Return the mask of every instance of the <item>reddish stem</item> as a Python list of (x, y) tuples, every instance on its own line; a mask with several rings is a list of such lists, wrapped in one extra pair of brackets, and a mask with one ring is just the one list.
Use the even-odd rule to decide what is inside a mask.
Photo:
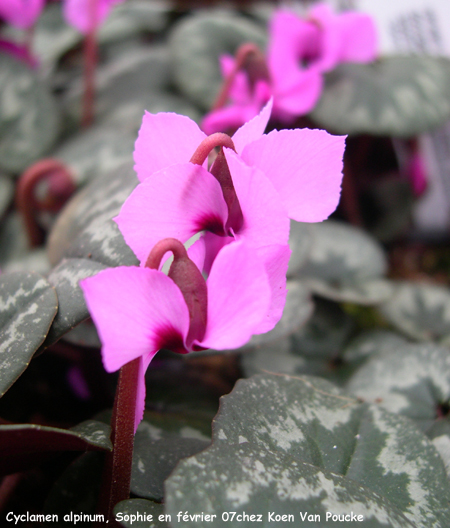
[[(220, 91), (212, 107), (212, 111), (219, 109), (225, 106), (232, 85), (238, 72), (242, 69), (244, 69), (251, 55), (255, 55), (258, 57), (262, 55), (258, 47), (252, 43), (245, 43), (241, 45), (236, 53), (234, 67), (223, 83)], [(268, 73), (260, 77), (268, 77)]]
[(229, 148), (235, 151), (235, 147), (231, 137), (225, 133), (217, 132), (205, 138), (197, 148), (190, 160), (191, 163), (199, 165), (202, 165), (212, 150), (217, 147), (224, 147)]
[(110, 526), (116, 526), (113, 511), (116, 504), (129, 498), (130, 489), (135, 421), (135, 413), (137, 392), (137, 384), (140, 365), (140, 357), (123, 366), (120, 370), (111, 423), (112, 430), (111, 437), (113, 448), (112, 452), (106, 454), (101, 492), (99, 500), (99, 511), (110, 524)]
[[(23, 218), (30, 245), (33, 247), (39, 246), (43, 240), (43, 233), (40, 227), (36, 221), (35, 215), (37, 210), (43, 210), (54, 211), (60, 209), (66, 199), (74, 192), (75, 188), (71, 175), (67, 167), (61, 162), (55, 159), (41, 159), (29, 167), (21, 176), (18, 183), (16, 195), (16, 201), (18, 210)], [(35, 195), (36, 186), (42, 181), (50, 177), (61, 179), (62, 183), (59, 187), (63, 190), (59, 196), (53, 195), (50, 191), (48, 198), (43, 202), (39, 202)]]
[(84, 75), (85, 89), (83, 99), (83, 105), (82, 126), (86, 128), (90, 126), (94, 119), (95, 87), (95, 73), (98, 61), (97, 24), (97, 16), (98, 0), (90, 0), (89, 6), (90, 8), (90, 28), (84, 40)]

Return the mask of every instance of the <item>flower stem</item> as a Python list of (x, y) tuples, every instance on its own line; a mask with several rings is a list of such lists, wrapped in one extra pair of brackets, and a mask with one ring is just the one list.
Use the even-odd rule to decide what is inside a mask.
[[(43, 240), (43, 232), (36, 220), (36, 212), (39, 210), (54, 211), (58, 211), (69, 197), (75, 190), (75, 185), (69, 170), (63, 163), (55, 159), (48, 158), (40, 160), (29, 167), (21, 176), (18, 183), (16, 195), (16, 199), (17, 207), (23, 219), (28, 237), (29, 243), (31, 247), (39, 246)], [(47, 180), (49, 187), (46, 199), (42, 201), (38, 200), (35, 193), (37, 185), (43, 180)]]
[(257, 46), (252, 43), (244, 43), (239, 48), (236, 53), (234, 66), (232, 70), (223, 82), (222, 87), (212, 107), (212, 111), (217, 110), (225, 106), (232, 85), (238, 72), (244, 69), (248, 70), (248, 73), (252, 73), (249, 77), (252, 85), (256, 81), (255, 77), (268, 80), (269, 76), (264, 56)]
[(123, 366), (120, 371), (111, 423), (112, 432), (111, 437), (114, 449), (106, 455), (101, 493), (99, 500), (99, 512), (103, 514), (107, 520), (114, 523), (113, 508), (119, 502), (129, 498), (131, 477), (133, 446), (134, 440), (135, 412), (137, 392), (137, 387), (140, 359), (139, 357)]
[(85, 87), (83, 101), (82, 127), (89, 127), (92, 123), (94, 119), (95, 85), (95, 72), (98, 60), (97, 25), (97, 18), (98, 0), (90, 0), (90, 28), (84, 40), (84, 79)]

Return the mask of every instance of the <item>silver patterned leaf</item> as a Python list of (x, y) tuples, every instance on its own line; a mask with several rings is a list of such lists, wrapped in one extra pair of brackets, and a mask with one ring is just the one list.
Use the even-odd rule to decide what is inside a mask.
[(353, 393), (367, 401), (378, 401), (380, 405), (392, 412), (398, 413), (408, 417), (415, 421), (419, 427), (427, 433), (438, 421), (448, 422), (446, 415), (450, 399), (450, 356), (447, 348), (431, 344), (415, 344), (403, 343), (393, 347), (387, 347), (371, 357), (352, 377), (349, 381), (346, 388)]
[(220, 70), (219, 61), (220, 55), (227, 54), (234, 55), (240, 45), (246, 42), (252, 42), (256, 44), (263, 50), (266, 42), (266, 31), (245, 17), (229, 10), (217, 9), (218, 10), (201, 11), (181, 19), (179, 23), (174, 26), (169, 37), (169, 43), (172, 55), (174, 71), (174, 78), (179, 91), (203, 109), (209, 110), (213, 103), (223, 81)]
[[(141, 45), (135, 49), (124, 52), (99, 67), (96, 73), (96, 88), (95, 113), (96, 119), (100, 120), (106, 117), (120, 105), (134, 101), (142, 103), (149, 94), (160, 93), (167, 89), (171, 80), (171, 73), (168, 48), (164, 46), (145, 46)], [(84, 91), (84, 78), (81, 76), (73, 82), (63, 98), (63, 105), (67, 114), (73, 122), (77, 123), (81, 120), (82, 102)], [(145, 106), (141, 106), (141, 120), (144, 113)]]
[(139, 426), (135, 436), (131, 482), (131, 492), (138, 497), (161, 501), (164, 496), (164, 481), (170, 474), (180, 459), (188, 457), (201, 451), (210, 445), (210, 421), (206, 424), (187, 419), (178, 415), (146, 413), (143, 420)]
[(84, 298), (83, 294), (79, 286), (79, 281), (90, 276), (95, 275), (107, 267), (100, 263), (86, 259), (69, 259), (63, 261), (51, 271), (48, 277), (48, 281), (55, 288), (58, 299), (58, 311), (43, 345), (43, 347), (49, 346), (80, 323), (89, 318), (89, 313)]
[(27, 367), (33, 355), (45, 339), (51, 324), (56, 314), (58, 306), (56, 293), (53, 287), (40, 275), (30, 272), (18, 272), (0, 274), (0, 397), (6, 392)]
[(312, 242), (306, 261), (297, 273), (297, 277), (301, 278), (305, 283), (315, 294), (337, 301), (344, 301), (362, 304), (374, 304), (382, 302), (392, 294), (392, 284), (381, 277), (387, 272), (387, 261), (384, 253), (379, 243), (362, 230), (353, 226), (340, 222), (328, 220), (328, 221), (311, 225), (312, 237)]
[(380, 312), (391, 324), (411, 338), (422, 341), (435, 341), (450, 345), (450, 292), (448, 288), (434, 285), (404, 282), (400, 282), (395, 285), (394, 295), (378, 307)]
[[(320, 526), (332, 527), (336, 523), (325, 519), (326, 512), (363, 514), (366, 526), (413, 526), (417, 528), (444, 527), (450, 523), (450, 486), (442, 460), (435, 448), (411, 421), (374, 405), (365, 404), (341, 391), (331, 384), (318, 378), (264, 374), (238, 382), (231, 394), (222, 398), (219, 412), (213, 423), (213, 445), (205, 451), (181, 462), (166, 482), (166, 512), (170, 514), (183, 510), (210, 512), (220, 515), (224, 510), (268, 515), (268, 511), (293, 514), (299, 524), (299, 511), (320, 515)], [(206, 522), (184, 522), (181, 526), (207, 526)], [(236, 520), (227, 526), (241, 526)]]
[(32, 163), (48, 152), (56, 139), (58, 131), (58, 114), (55, 102), (50, 92), (39, 79), (36, 72), (30, 69), (23, 63), (6, 54), (0, 54), (0, 168), (7, 172), (19, 173)]
[(60, 215), (50, 234), (47, 245), (50, 262), (55, 265), (65, 258), (88, 258), (108, 266), (133, 265), (139, 264), (136, 257), (126, 243), (112, 218), (118, 214), (123, 203), (137, 184), (137, 178), (130, 165), (126, 164), (110, 172), (101, 174), (74, 196), (68, 203)]
[(357, 134), (366, 133), (374, 135), (403, 136), (414, 136), (444, 123), (450, 115), (450, 61), (444, 58), (395, 56), (381, 59), (369, 64), (343, 63), (326, 76), (325, 86), (320, 100), (310, 116), (320, 126), (339, 134)]
[(52, 153), (52, 157), (62, 161), (67, 167), (73, 180), (79, 187), (99, 175), (113, 170), (127, 162), (132, 163), (134, 147), (136, 137), (129, 133), (125, 133), (116, 129), (112, 129), (102, 126), (97, 126), (73, 136)]

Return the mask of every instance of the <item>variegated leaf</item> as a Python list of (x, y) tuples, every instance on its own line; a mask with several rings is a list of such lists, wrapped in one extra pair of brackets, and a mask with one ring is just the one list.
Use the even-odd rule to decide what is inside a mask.
[(391, 56), (367, 64), (345, 63), (340, 65), (326, 76), (325, 88), (316, 107), (310, 115), (315, 122), (333, 132), (343, 134), (356, 134), (367, 133), (375, 135), (400, 136), (413, 136), (444, 123), (450, 114), (450, 61), (444, 58)]
[(58, 308), (57, 296), (53, 287), (40, 275), (30, 272), (17, 272), (0, 274), (0, 397), (6, 392), (27, 367), (33, 355), (45, 339)]
[(3, 52), (0, 56), (0, 166), (4, 171), (17, 173), (22, 171), (30, 164), (49, 151), (56, 138), (58, 130), (58, 117), (56, 105), (50, 92), (40, 80), (35, 72), (27, 67), (24, 63)]
[[(266, 374), (239, 381), (230, 395), (223, 397), (218, 415), (213, 423), (213, 446), (202, 453), (181, 462), (166, 483), (166, 511), (172, 514), (184, 510), (218, 513), (229, 511), (265, 514), (272, 510), (280, 514), (291, 512), (299, 523), (298, 511), (320, 515), (321, 526), (333, 526), (332, 522), (325, 523), (325, 512), (351, 513), (356, 511), (364, 516), (368, 526), (413, 526), (417, 528), (444, 527), (450, 523), (450, 486), (442, 460), (434, 447), (410, 420), (348, 396), (331, 384), (318, 378), (275, 375)], [(181, 526), (207, 526), (204, 522), (193, 523), (185, 522)], [(227, 526), (241, 526), (237, 521)]]
[(116, 224), (112, 219), (118, 214), (123, 203), (137, 184), (137, 178), (130, 165), (126, 164), (110, 172), (102, 174), (74, 196), (60, 215), (50, 234), (47, 247), (50, 261), (54, 266), (64, 258), (88, 258), (108, 266), (129, 265), (137, 265), (138, 261), (132, 251), (125, 242)]
[(223, 9), (214, 11), (199, 12), (184, 18), (174, 27), (169, 37), (169, 43), (173, 59), (175, 83), (180, 92), (206, 111), (210, 109), (222, 83), (219, 62), (220, 55), (227, 54), (234, 55), (239, 46), (246, 42), (253, 42), (264, 50), (266, 38), (265, 31), (260, 27), (241, 15)]

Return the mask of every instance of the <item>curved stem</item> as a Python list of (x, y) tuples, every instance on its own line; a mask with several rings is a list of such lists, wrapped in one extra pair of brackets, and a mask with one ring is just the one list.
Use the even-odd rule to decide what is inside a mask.
[(225, 106), (232, 85), (238, 72), (246, 66), (249, 56), (254, 55), (258, 56), (263, 55), (256, 45), (252, 43), (245, 43), (241, 45), (236, 53), (235, 61), (233, 69), (224, 81), (221, 89), (212, 107), (212, 111), (219, 109)]
[(158, 270), (160, 265), (161, 260), (165, 253), (172, 252), (175, 258), (188, 258), (187, 252), (183, 244), (179, 240), (172, 238), (167, 238), (158, 242), (152, 249), (148, 257), (146, 262), (145, 267)]
[(235, 151), (235, 147), (231, 137), (227, 134), (220, 132), (212, 134), (204, 139), (197, 148), (190, 160), (191, 163), (199, 165), (203, 165), (204, 161), (205, 161), (212, 150), (217, 147), (224, 147), (229, 148)]
[[(61, 162), (55, 159), (48, 158), (40, 160), (29, 167), (21, 176), (18, 183), (16, 194), (16, 201), (17, 207), (24, 221), (30, 245), (35, 247), (41, 244), (43, 240), (43, 233), (35, 218), (36, 211), (40, 209), (49, 210), (56, 210), (62, 206), (63, 201), (75, 190), (75, 186), (68, 168)], [(50, 177), (56, 176), (62, 180), (62, 185), (59, 186), (65, 191), (59, 197), (51, 196), (44, 202), (38, 202), (35, 195), (35, 190), (38, 183)]]

